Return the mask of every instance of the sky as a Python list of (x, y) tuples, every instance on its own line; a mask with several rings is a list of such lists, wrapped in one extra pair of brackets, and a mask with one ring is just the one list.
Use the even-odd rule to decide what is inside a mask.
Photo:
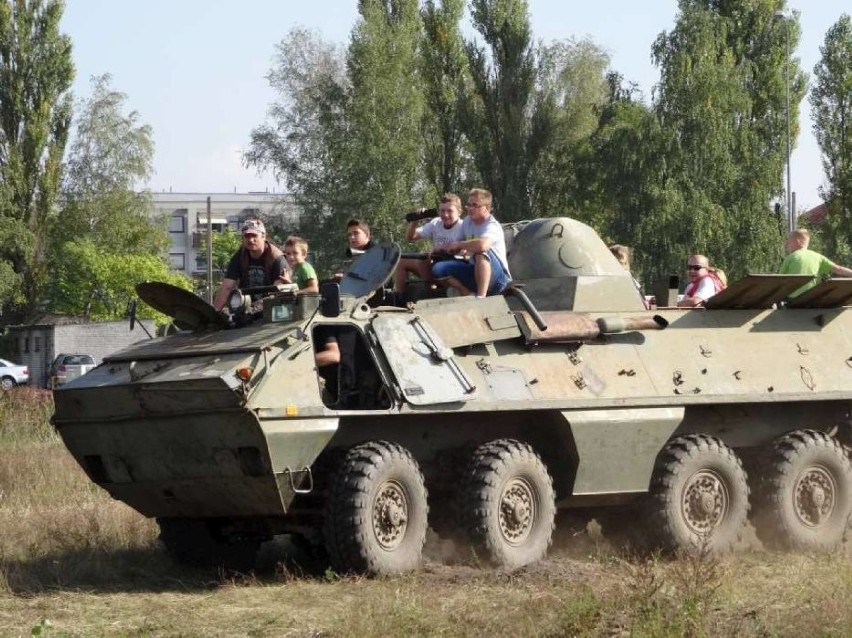
[[(152, 126), (156, 148), (155, 173), (146, 187), (155, 192), (283, 192), (284, 184), (277, 184), (271, 174), (261, 174), (242, 165), (242, 153), (249, 142), (251, 130), (266, 121), (267, 108), (276, 98), (266, 79), (273, 62), (275, 47), (293, 27), (302, 26), (318, 32), (325, 40), (346, 45), (357, 18), (357, 0), (67, 0), (61, 30), (72, 38), (77, 75), (73, 89), (76, 98), (86, 98), (91, 92), (90, 77), (107, 73), (112, 74), (112, 88), (127, 94), (127, 107), (138, 112), (142, 121)], [(638, 85), (648, 101), (659, 74), (651, 61), (650, 48), (657, 35), (673, 27), (677, 9), (677, 0), (528, 0), (534, 39), (546, 41), (588, 37), (611, 55), (611, 68)], [(792, 190), (796, 193), (798, 210), (802, 211), (819, 204), (818, 188), (824, 181), (819, 150), (812, 132), (808, 98), (800, 106), (800, 136), (791, 158)], [(787, 9), (801, 13), (802, 39), (795, 56), (811, 76), (827, 31), (849, 7), (848, 0), (788, 0)]]

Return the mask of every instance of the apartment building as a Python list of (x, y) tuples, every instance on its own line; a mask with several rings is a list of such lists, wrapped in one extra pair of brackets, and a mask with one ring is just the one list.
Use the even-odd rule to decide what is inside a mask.
[(261, 217), (271, 225), (279, 225), (286, 228), (297, 225), (300, 213), (291, 195), (262, 192), (238, 193), (164, 193), (152, 193), (154, 215), (168, 217), (171, 242), (169, 257), (173, 269), (196, 278), (206, 273), (206, 262), (207, 198), (210, 198), (211, 219), (213, 232), (220, 232), (227, 228), (238, 230), (243, 220), (253, 217)]

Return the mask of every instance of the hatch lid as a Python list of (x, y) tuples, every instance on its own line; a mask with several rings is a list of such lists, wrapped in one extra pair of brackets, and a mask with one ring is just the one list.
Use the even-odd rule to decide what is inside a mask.
[(341, 294), (359, 298), (367, 298), (384, 285), (393, 275), (402, 254), (399, 245), (395, 243), (375, 245), (356, 258), (346, 271), (340, 282), (340, 290)]
[(448, 348), (427, 322), (416, 314), (379, 314), (372, 322), (372, 328), (406, 401), (414, 405), (428, 405), (469, 401), (475, 396), (475, 387), (462, 368), (454, 358), (452, 349)]
[(734, 282), (726, 288), (706, 301), (705, 307), (709, 309), (766, 309), (788, 298), (790, 294), (813, 278), (807, 275), (755, 274), (746, 276)]
[(178, 328), (184, 330), (197, 330), (204, 327), (221, 328), (226, 327), (226, 320), (206, 301), (189, 291), (165, 282), (141, 282), (134, 287), (141, 300), (156, 310), (172, 318)]

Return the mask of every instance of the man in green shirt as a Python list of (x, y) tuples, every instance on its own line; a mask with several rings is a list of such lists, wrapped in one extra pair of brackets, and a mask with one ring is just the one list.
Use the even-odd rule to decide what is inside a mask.
[(852, 269), (837, 265), (819, 253), (809, 250), (810, 234), (807, 229), (795, 229), (789, 235), (785, 243), (785, 248), (788, 253), (783, 262), (780, 270), (780, 274), (801, 274), (812, 275), (814, 279), (793, 292), (790, 297), (796, 297), (813, 287), (821, 280), (831, 275), (839, 277), (852, 277)]

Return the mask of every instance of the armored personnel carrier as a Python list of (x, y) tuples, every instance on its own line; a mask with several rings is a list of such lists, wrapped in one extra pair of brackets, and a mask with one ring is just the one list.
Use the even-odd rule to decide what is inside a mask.
[(228, 303), (235, 313), (229, 323), (198, 297), (159, 283), (140, 284), (141, 298), (174, 318), (183, 331), (117, 352), (90, 373), (56, 390), (54, 426), (91, 480), (144, 515), (157, 518), (165, 546), (177, 559), (249, 566), (260, 543), (280, 533), (324, 546), (335, 569), (370, 574), (398, 573), (418, 567), (428, 525), (440, 533), (460, 533), (494, 565), (511, 570), (544, 558), (550, 544), (558, 508), (627, 514), (638, 541), (669, 550), (702, 548), (720, 553), (733, 547), (750, 520), (765, 545), (831, 551), (843, 541), (852, 507), (850, 462), (852, 386), (852, 314), (844, 307), (852, 297), (852, 280), (830, 280), (785, 303), (807, 277), (757, 274), (736, 282), (699, 309), (647, 308), (633, 281), (590, 227), (563, 217), (511, 225), (509, 259), (516, 282), (504, 297), (423, 299), (404, 308), (377, 306), (369, 298), (391, 275), (401, 253), (395, 244), (375, 247), (356, 260), (339, 284), (325, 285), (320, 296), (268, 290), (253, 305), (238, 291)]

